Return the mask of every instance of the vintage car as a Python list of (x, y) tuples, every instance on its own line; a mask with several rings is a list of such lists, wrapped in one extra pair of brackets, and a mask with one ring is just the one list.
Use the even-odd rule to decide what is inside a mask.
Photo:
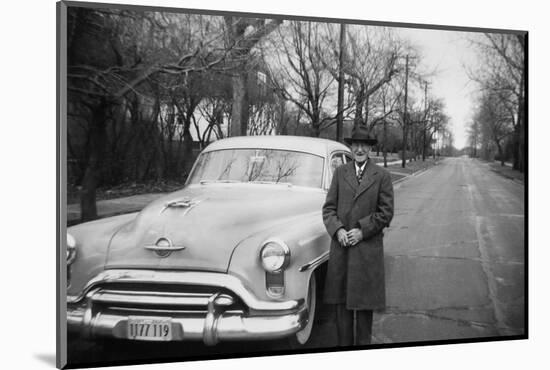
[(148, 205), (141, 212), (106, 218), (69, 227), (67, 233), (67, 323), (69, 332), (89, 338), (106, 337), (130, 340), (157, 341), (201, 340), (207, 345), (214, 345), (220, 341), (249, 340), (287, 338), (297, 346), (305, 344), (310, 337), (329, 251), (330, 239), (322, 222), (321, 209), (335, 167), (351, 159), (350, 150), (344, 145), (331, 140), (286, 136), (257, 136), (223, 139), (210, 144), (198, 157), (183, 189), (162, 197)]

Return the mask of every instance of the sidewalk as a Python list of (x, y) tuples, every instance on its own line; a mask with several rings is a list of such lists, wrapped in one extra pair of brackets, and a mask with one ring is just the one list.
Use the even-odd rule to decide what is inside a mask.
[[(137, 212), (144, 208), (146, 205), (168, 193), (148, 193), (113, 199), (101, 200), (97, 201), (97, 208), (98, 218), (104, 218), (132, 212)], [(407, 168), (401, 168), (401, 160), (397, 161), (389, 162), (387, 169), (390, 173), (394, 184), (400, 183), (408, 178), (433, 166), (431, 158), (425, 162), (419, 161), (407, 163)], [(80, 223), (80, 204), (76, 203), (67, 205), (67, 222), (68, 226)]]
[(443, 158), (434, 159), (430, 158), (426, 158), (425, 162), (421, 160), (413, 161), (409, 161), (406, 168), (401, 168), (402, 162), (401, 160), (388, 163), (387, 169), (390, 173), (392, 178), (392, 182), (396, 184), (403, 181), (407, 178), (411, 176), (415, 175), (428, 169), (438, 164)]
[(505, 166), (503, 166), (498, 162), (485, 162), (489, 165), (490, 170), (499, 174), (504, 177), (508, 178), (514, 181), (519, 183), (524, 184), (524, 174), (519, 171), (513, 169), (511, 163), (505, 163)]

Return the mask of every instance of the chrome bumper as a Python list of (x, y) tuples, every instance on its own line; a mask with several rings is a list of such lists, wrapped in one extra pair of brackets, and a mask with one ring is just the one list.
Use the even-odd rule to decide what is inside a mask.
[[(241, 310), (230, 310), (224, 305), (226, 295), (219, 293), (206, 297), (195, 294), (192, 296), (183, 294), (166, 296), (131, 297), (149, 303), (154, 300), (157, 304), (176, 305), (185, 300), (187, 306), (192, 303), (205, 309), (198, 311), (181, 310), (141, 309), (137, 312), (131, 307), (116, 304), (117, 296), (90, 286), (85, 295), (77, 299), (69, 299), (67, 307), (67, 324), (68, 330), (87, 338), (108, 337), (127, 339), (127, 324), (130, 316), (157, 318), (170, 318), (172, 325), (172, 341), (201, 340), (207, 345), (214, 345), (220, 341), (274, 339), (291, 335), (302, 329), (307, 323), (308, 313), (303, 301), (265, 302), (252, 300), (251, 296), (242, 293), (249, 293), (238, 279), (217, 273), (172, 273), (152, 272), (157, 279), (147, 281), (152, 282), (158, 280), (165, 283), (168, 277), (171, 283), (177, 282), (183, 284), (195, 283), (199, 281), (206, 282), (211, 286), (219, 285), (241, 293), (239, 295), (244, 302), (249, 301), (253, 307), (247, 313)], [(138, 272), (126, 271), (121, 275), (126, 279), (133, 274), (141, 276), (139, 281), (143, 282), (143, 271)], [(118, 294), (119, 302), (128, 303), (130, 296), (127, 292), (123, 295)], [(105, 304), (106, 301), (110, 304), (101, 310), (95, 309), (95, 304)], [(109, 271), (109, 276), (113, 277), (113, 271)], [(257, 310), (261, 307), (267, 310)], [(230, 279), (232, 284), (227, 284)]]

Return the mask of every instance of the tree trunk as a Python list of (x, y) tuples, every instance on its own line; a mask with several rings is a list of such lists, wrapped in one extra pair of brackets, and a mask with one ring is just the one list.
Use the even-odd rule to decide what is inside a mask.
[(413, 123), (410, 128), (411, 128), (411, 141), (410, 146), (411, 144), (411, 150), (413, 157), (414, 161), (418, 160), (417, 159), (417, 149), (415, 124)]
[[(369, 123), (369, 96), (371, 95), (367, 95), (364, 100), (364, 106), (365, 116), (363, 121), (364, 125), (368, 127)], [(368, 87), (367, 88), (368, 90)]]
[(433, 158), (435, 161), (436, 157), (437, 143), (437, 134), (436, 136), (437, 130), (434, 130), (435, 142), (433, 152)]
[(407, 129), (408, 125), (407, 121), (408, 121), (407, 115), (408, 85), (408, 65), (409, 57), (407, 54), (406, 59), (406, 66), (405, 87), (404, 102), (403, 125), (403, 138), (402, 161), (402, 168), (406, 168), (407, 137), (408, 134)]
[(314, 113), (315, 117), (314, 115), (313, 121), (311, 126), (312, 128), (312, 133), (314, 137), (319, 137), (320, 135), (320, 122), (319, 124), (320, 119), (318, 116), (318, 115), (315, 111)]
[(355, 99), (356, 108), (355, 110), (354, 125), (353, 130), (355, 130), (358, 126), (362, 124), (363, 106), (364, 97), (363, 92), (364, 92), (364, 88), (362, 85)]
[(518, 123), (515, 125), (512, 140), (512, 157), (513, 169), (518, 170), (519, 170), (520, 166), (519, 161), (519, 138), (520, 134), (519, 121), (518, 119)]
[(382, 141), (383, 151), (384, 167), (387, 168), (387, 150), (386, 146), (387, 136), (387, 122), (385, 119), (383, 122), (383, 143)]
[(182, 174), (185, 181), (190, 171), (193, 164), (193, 140), (190, 131), (191, 117), (187, 117), (184, 127), (183, 140), (183, 166), (182, 164), (183, 173), (178, 173), (177, 179), (182, 178)]
[(501, 164), (501, 166), (505, 166), (505, 163), (503, 153), (502, 147), (498, 141), (496, 143), (497, 145), (499, 156)]
[(352, 131), (355, 131), (363, 122), (363, 102), (365, 98), (364, 94), (365, 90), (365, 87), (361, 83), (358, 88), (359, 90), (355, 96), (355, 116), (353, 119), (353, 127)]
[(232, 115), (229, 136), (247, 136), (247, 128), (249, 116), (249, 104), (247, 84), (247, 80), (248, 76), (246, 71), (242, 71), (232, 78), (232, 96), (233, 100), (232, 109)]
[(93, 220), (97, 218), (96, 194), (96, 190), (100, 180), (101, 173), (100, 173), (103, 163), (103, 158), (106, 147), (107, 138), (106, 127), (106, 120), (108, 105), (105, 99), (101, 99), (100, 103), (93, 109), (91, 118), (89, 136), (90, 134), (90, 150), (89, 159), (82, 182), (82, 188), (80, 197), (81, 217), (82, 222)]
[(175, 162), (174, 155), (174, 146), (175, 128), (176, 124), (175, 119), (175, 112), (169, 122), (167, 142), (166, 161), (164, 171), (165, 169), (165, 173), (164, 177), (168, 177), (172, 175), (174, 167)]
[(423, 137), (422, 154), (422, 161), (424, 162), (426, 158), (426, 129), (424, 129), (423, 133)]
[(285, 105), (285, 101), (284, 100), (278, 105), (279, 111), (279, 121), (278, 125), (277, 132), (280, 135), (288, 135), (288, 119), (287, 117)]
[(408, 126), (407, 121), (405, 118), (403, 124), (404, 125), (403, 130), (403, 136), (402, 163), (402, 168), (406, 168), (407, 156), (407, 149), (408, 142), (407, 144), (408, 130)]
[(341, 23), (340, 31), (339, 60), (338, 92), (337, 109), (337, 118), (336, 137), (336, 141), (341, 142), (343, 141), (343, 113), (344, 91), (345, 84), (343, 67), (344, 63), (345, 49), (345, 24)]

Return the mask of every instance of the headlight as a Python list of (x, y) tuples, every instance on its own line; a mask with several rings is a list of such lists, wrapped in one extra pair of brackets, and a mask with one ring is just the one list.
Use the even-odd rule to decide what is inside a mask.
[(267, 240), (264, 244), (260, 252), (260, 259), (263, 267), (266, 271), (271, 272), (276, 272), (281, 270), (287, 266), (289, 261), (290, 255), (290, 251), (288, 247), (284, 242), (276, 240)]
[(67, 264), (69, 265), (73, 263), (76, 257), (76, 241), (74, 237), (71, 234), (67, 233), (67, 247), (66, 254)]

